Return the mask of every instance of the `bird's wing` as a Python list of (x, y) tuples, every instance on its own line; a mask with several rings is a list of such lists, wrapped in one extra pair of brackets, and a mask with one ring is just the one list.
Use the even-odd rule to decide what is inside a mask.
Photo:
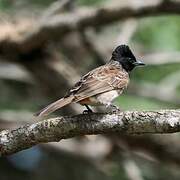
[(77, 102), (89, 97), (108, 91), (117, 89), (117, 90), (126, 88), (128, 84), (129, 78), (129, 77), (128, 73), (119, 66), (119, 67), (111, 65), (105, 65), (91, 71), (87, 74), (81, 78), (81, 80), (75, 84), (74, 89), (73, 87), (70, 91), (70, 94), (73, 94), (75, 98), (74, 101)]

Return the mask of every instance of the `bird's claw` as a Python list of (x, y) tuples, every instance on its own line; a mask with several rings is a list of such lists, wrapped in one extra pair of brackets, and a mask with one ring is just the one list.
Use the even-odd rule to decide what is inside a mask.
[(87, 109), (88, 110), (84, 110), (83, 113), (84, 114), (90, 114), (94, 112), (88, 107), (90, 106), (86, 105), (85, 105)]
[(115, 105), (111, 105), (109, 106), (110, 108), (110, 112), (113, 113), (117, 113), (121, 112), (121, 109)]
[(90, 114), (94, 112), (91, 110), (85, 110), (84, 109), (83, 114)]

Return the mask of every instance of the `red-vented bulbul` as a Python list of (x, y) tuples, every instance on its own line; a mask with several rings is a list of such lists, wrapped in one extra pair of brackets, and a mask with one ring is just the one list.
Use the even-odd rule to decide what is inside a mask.
[(129, 73), (137, 66), (145, 65), (144, 63), (136, 59), (129, 47), (126, 45), (120, 45), (113, 51), (112, 56), (109, 62), (104, 65), (97, 68), (91, 71), (82, 77), (74, 86), (68, 93), (66, 96), (60, 99), (49, 105), (40, 111), (35, 115), (40, 116), (45, 116), (64, 106), (65, 106), (73, 102), (76, 102), (86, 106), (89, 112), (91, 111), (88, 105), (95, 106), (100, 105), (104, 105), (108, 107), (116, 107), (112, 103), (115, 98), (120, 95), (127, 86), (129, 82)]

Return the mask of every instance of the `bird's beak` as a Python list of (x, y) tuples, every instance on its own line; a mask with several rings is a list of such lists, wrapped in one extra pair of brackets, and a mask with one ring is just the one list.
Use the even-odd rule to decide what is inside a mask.
[(146, 64), (142, 62), (143, 61), (138, 60), (132, 64), (136, 65), (134, 66), (144, 66)]

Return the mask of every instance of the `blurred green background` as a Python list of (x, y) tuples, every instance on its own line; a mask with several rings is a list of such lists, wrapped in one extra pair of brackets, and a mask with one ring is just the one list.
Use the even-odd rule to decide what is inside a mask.
[[(76, 152), (79, 149), (74, 144), (81, 144), (79, 148), (85, 149), (87, 140), (89, 144), (96, 142), (100, 143), (105, 142), (100, 139), (91, 139), (78, 138), (62, 144), (46, 146), (38, 146), (28, 150), (18, 153), (14, 156), (0, 159), (0, 180), (13, 179), (89, 179), (96, 179), (149, 180), (180, 179), (180, 175), (179, 171), (180, 165), (179, 161), (180, 157), (179, 134), (175, 135), (146, 135), (138, 137), (120, 137), (120, 142), (114, 145), (117, 138), (111, 137), (103, 137), (111, 146), (113, 153), (102, 158), (91, 157), (82, 156)], [(124, 110), (147, 110), (170, 109), (180, 108), (180, 58), (174, 62), (174, 53), (180, 55), (180, 17), (177, 15), (160, 15), (162, 16), (140, 18), (135, 20), (137, 24), (134, 32), (128, 42), (128, 45), (132, 48), (135, 55), (146, 62), (147, 55), (166, 54), (173, 54), (167, 58), (165, 63), (153, 64), (149, 58), (147, 64), (144, 68), (137, 68), (132, 72), (130, 84), (140, 88), (135, 91), (132, 85), (122, 96), (117, 98), (116, 103)], [(37, 82), (32, 70), (23, 64), (2, 58), (1, 70), (0, 77), (0, 89), (1, 93), (0, 104), (0, 129), (6, 129), (13, 128), (33, 120), (32, 114), (50, 102), (58, 98), (63, 96), (67, 89), (62, 86), (58, 89), (63, 89), (50, 97), (50, 93), (55, 86), (49, 90), (49, 84), (45, 85), (40, 84), (41, 77)], [(0, 17), (1, 27), (14, 24), (10, 28), (14, 27), (22, 20), (33, 26), (35, 25), (43, 14), (55, 0), (0, 0)], [(78, 35), (72, 32), (72, 35), (57, 42), (51, 41), (47, 43), (47, 52), (51, 51), (60, 53), (60, 57), (65, 57), (63, 61), (70, 65), (81, 75), (85, 73), (89, 70), (100, 65), (99, 61), (89, 51), (83, 44), (77, 43)], [(119, 21), (107, 26), (95, 29), (92, 34), (90, 29), (90, 37), (93, 33), (93, 43), (99, 46), (103, 57), (108, 59), (116, 43), (120, 33), (124, 25), (124, 21)], [(118, 2), (107, 0), (78, 0), (73, 2), (72, 8), (91, 7), (100, 7), (104, 5), (110, 5)], [(165, 90), (171, 97), (159, 98), (154, 94), (161, 94)], [(58, 112), (66, 114), (75, 110), (66, 109)], [(41, 73), (45, 72), (40, 62), (37, 66)], [(150, 95), (144, 88), (146, 85), (152, 88)], [(25, 56), (24, 60), (33, 60), (34, 56)], [(14, 78), (8, 76), (8, 72), (12, 72), (16, 72)], [(34, 79), (32, 82), (23, 77), (27, 75)], [(92, 145), (94, 153), (98, 152), (98, 147)], [(48, 79), (54, 79), (53, 74), (47, 74)], [(73, 150), (77, 153), (66, 151), (66, 146)], [(82, 107), (77, 106), (80, 114), (83, 110)], [(128, 144), (131, 140), (136, 144), (134, 149), (133, 143)], [(41, 54), (37, 59), (43, 61)], [(13, 65), (18, 66), (17, 73), (16, 70)], [(2, 73), (7, 67), (7, 72)], [(57, 72), (64, 71), (60, 68)], [(20, 68), (20, 76), (17, 75)], [(148, 143), (153, 145), (149, 148)], [(142, 94), (140, 89), (144, 89)], [(108, 149), (105, 145), (104, 149)]]

